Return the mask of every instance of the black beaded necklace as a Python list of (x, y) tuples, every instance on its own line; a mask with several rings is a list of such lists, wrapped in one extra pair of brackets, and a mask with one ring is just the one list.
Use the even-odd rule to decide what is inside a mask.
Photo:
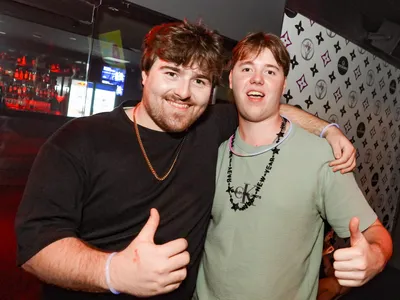
[[(254, 204), (254, 200), (255, 200), (265, 181), (267, 175), (272, 169), (273, 164), (275, 159), (275, 155), (278, 155), (280, 150), (276, 146), (272, 150), (272, 156), (269, 161), (265, 169), (264, 173), (261, 177), (255, 188), (255, 193), (252, 197), (248, 197), (248, 201), (244, 202), (243, 206), (239, 206), (239, 204), (234, 202), (231, 194), (235, 192), (231, 186), (232, 178), (232, 160), (233, 152), (229, 150), (229, 164), (227, 172), (227, 179), (228, 189), (225, 191), (229, 194), (230, 202), (232, 205), (231, 209), (235, 211), (240, 210), (238, 211), (243, 211), (247, 209)], [(284, 132), (286, 127), (287, 120), (284, 118), (282, 118), (282, 122), (281, 124), (279, 133), (277, 133), (277, 138), (276, 143), (279, 143), (280, 139), (284, 136)], [(234, 142), (236, 136), (236, 132), (231, 141), (231, 148), (233, 148)]]

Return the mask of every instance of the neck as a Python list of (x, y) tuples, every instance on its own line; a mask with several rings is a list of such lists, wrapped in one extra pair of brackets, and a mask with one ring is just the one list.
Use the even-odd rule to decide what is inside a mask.
[(141, 102), (136, 105), (136, 107), (129, 109), (125, 111), (131, 121), (134, 121), (133, 117), (133, 113), (135, 116), (137, 124), (141, 126), (152, 130), (159, 131), (163, 131), (152, 119), (147, 112), (145, 107), (142, 102)]
[(239, 116), (239, 131), (240, 135), (244, 142), (250, 145), (255, 146), (259, 146), (272, 144), (275, 141), (277, 133), (279, 132), (282, 120), (280, 115), (277, 112), (276, 114), (263, 121), (259, 122), (251, 122), (246, 120)]

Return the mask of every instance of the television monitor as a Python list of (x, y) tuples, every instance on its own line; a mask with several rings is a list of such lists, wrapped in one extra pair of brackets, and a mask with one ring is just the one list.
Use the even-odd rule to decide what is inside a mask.
[(124, 90), (124, 86), (126, 74), (126, 70), (118, 68), (107, 66), (103, 66), (101, 77), (102, 81), (100, 81), (104, 84), (112, 85), (116, 86), (116, 95), (121, 96), (123, 95)]
[(72, 117), (79, 117), (86, 116), (90, 115), (90, 110), (92, 102), (93, 88), (93, 83), (80, 80), (73, 79), (71, 84), (67, 116)]
[(107, 112), (111, 111), (115, 108), (116, 86), (107, 84), (96, 83), (95, 85), (93, 101), (92, 113), (95, 114), (103, 112)]

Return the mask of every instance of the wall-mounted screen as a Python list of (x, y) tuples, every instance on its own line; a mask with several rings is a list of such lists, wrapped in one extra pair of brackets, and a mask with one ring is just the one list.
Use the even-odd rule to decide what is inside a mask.
[(123, 95), (124, 90), (124, 86), (126, 74), (126, 70), (118, 68), (116, 68), (108, 66), (104, 66), (102, 70), (101, 81), (103, 84), (114, 85), (116, 86), (116, 95), (121, 96)]

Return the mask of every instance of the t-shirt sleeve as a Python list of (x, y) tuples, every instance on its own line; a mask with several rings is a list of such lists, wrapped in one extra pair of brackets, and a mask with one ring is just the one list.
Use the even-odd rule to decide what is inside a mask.
[[(84, 192), (85, 179), (86, 175), (83, 163), (65, 147), (61, 147), (57, 141), (67, 144), (72, 134), (69, 130), (65, 130), (45, 143), (40, 150), (33, 164), (16, 217), (15, 226), (17, 241), (17, 265), (21, 266), (41, 250), (55, 241), (68, 237), (77, 237), (82, 213), (82, 196)], [(76, 147), (81, 150), (81, 146)]]
[(211, 108), (213, 111), (213, 115), (216, 125), (217, 129), (219, 130), (220, 136), (220, 143), (228, 139), (235, 131), (238, 125), (238, 120), (236, 106), (233, 104), (216, 104)]
[(319, 201), (320, 211), (323, 218), (327, 220), (339, 237), (346, 238), (350, 236), (349, 227), (349, 223), (352, 217), (358, 217), (360, 221), (360, 225), (359, 227), (361, 231), (365, 230), (376, 221), (377, 216), (366, 200), (358, 186), (353, 174), (351, 173), (342, 174), (339, 172), (333, 172), (327, 163), (321, 167), (319, 177), (319, 190), (320, 194)]

